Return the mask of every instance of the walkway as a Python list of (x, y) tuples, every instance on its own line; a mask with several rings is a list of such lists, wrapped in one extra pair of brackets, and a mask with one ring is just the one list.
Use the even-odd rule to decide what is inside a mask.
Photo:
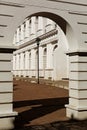
[(77, 123), (77, 122), (73, 120), (73, 121), (66, 118), (65, 114), (65, 110), (64, 105), (68, 103), (68, 90), (64, 90), (64, 89), (51, 86), (47, 85), (44, 85), (26, 82), (20, 81), (14, 81), (14, 110), (18, 112), (19, 114), (17, 118), (16, 117), (15, 126), (15, 130), (86, 130), (87, 127), (84, 126), (87, 124), (87, 121), (84, 121), (83, 124), (84, 127), (81, 126), (82, 123), (80, 122)]

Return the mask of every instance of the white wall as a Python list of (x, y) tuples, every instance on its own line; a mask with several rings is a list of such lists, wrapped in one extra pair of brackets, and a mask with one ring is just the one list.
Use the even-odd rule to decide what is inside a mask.
[(53, 70), (54, 68), (53, 76), (54, 80), (59, 80), (63, 78), (68, 78), (69, 74), (68, 71), (69, 73), (69, 68), (68, 64), (69, 60), (68, 62), (68, 55), (67, 57), (66, 53), (68, 49), (68, 44), (65, 36), (62, 30), (58, 27), (58, 31), (59, 29), (58, 34), (58, 44), (57, 42), (58, 47), (56, 49), (53, 54), (53, 67), (54, 65)]

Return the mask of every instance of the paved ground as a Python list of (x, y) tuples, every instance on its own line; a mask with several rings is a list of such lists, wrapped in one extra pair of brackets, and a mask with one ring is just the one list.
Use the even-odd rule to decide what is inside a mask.
[(68, 90), (66, 90), (59, 88), (47, 85), (44, 85), (32, 83), (20, 81), (15, 81), (14, 79), (14, 109), (16, 112), (17, 110), (19, 114), (16, 118), (15, 122), (15, 130), (87, 130), (87, 120), (83, 121), (70, 120), (67, 118), (66, 117), (65, 109), (64, 105), (68, 103)]

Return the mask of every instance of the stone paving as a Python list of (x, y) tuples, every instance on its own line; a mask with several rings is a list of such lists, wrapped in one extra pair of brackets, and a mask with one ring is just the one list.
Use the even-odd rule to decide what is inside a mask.
[(64, 89), (47, 85), (37, 84), (21, 81), (18, 81), (14, 80), (14, 110), (18, 112), (19, 114), (16, 118), (15, 123), (14, 121), (15, 126), (14, 130), (87, 130), (87, 120), (80, 121), (72, 119), (67, 118), (66, 116), (65, 109), (64, 105), (68, 103), (68, 90), (64, 90)]

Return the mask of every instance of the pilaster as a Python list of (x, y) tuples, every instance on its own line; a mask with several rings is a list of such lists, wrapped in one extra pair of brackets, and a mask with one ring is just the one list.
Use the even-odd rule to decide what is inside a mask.
[(12, 64), (11, 59), (12, 61), (12, 55), (13, 57), (12, 53), (14, 49), (9, 47), (10, 48), (6, 48), (2, 47), (4, 48), (1, 47), (0, 50), (0, 130), (9, 130), (13, 128), (14, 127), (13, 122), (15, 118), (15, 117), (17, 114), (17, 112), (13, 112), (13, 102), (12, 104), (13, 100), (13, 76), (11, 70), (12, 72)]
[(20, 33), (20, 31), (18, 27), (17, 32), (17, 37), (16, 35), (17, 41), (16, 39), (17, 43), (19, 43), (20, 39), (20, 35), (19, 37)]
[(29, 68), (28, 69), (29, 63), (29, 52), (27, 50), (25, 53), (25, 76), (28, 76), (28, 72)]
[(35, 37), (36, 30), (35, 23), (36, 17), (32, 16), (34, 17), (31, 17), (31, 28), (30, 39), (36, 38)]
[(21, 25), (21, 30), (20, 34), (21, 36), (21, 40), (24, 40), (24, 24)]
[(29, 20), (27, 19), (25, 23), (26, 27), (25, 25), (25, 38), (29, 38)]
[(16, 65), (16, 56), (14, 54), (13, 59), (13, 75), (15, 75)]
[(37, 36), (39, 36), (43, 34), (43, 17), (39, 16), (38, 19), (38, 27), (37, 32)]
[(87, 118), (87, 52), (70, 52), (72, 53), (68, 53), (70, 62), (70, 66), (69, 81), (69, 103), (70, 104), (66, 105), (66, 110), (68, 118), (69, 117), (71, 117), (79, 119), (83, 119)]
[(50, 19), (47, 18), (46, 31), (47, 32), (52, 31), (50, 30), (54, 29), (54, 22)]
[(49, 44), (47, 44), (47, 61), (46, 74), (47, 79), (48, 78), (52, 78), (52, 73), (53, 69), (52, 71), (53, 67), (53, 47), (51, 43)]
[(44, 77), (43, 66), (43, 47), (41, 45), (39, 48), (39, 70), (40, 74), (39, 75), (40, 77)]
[(35, 76), (35, 59), (36, 53), (35, 49), (31, 49), (31, 69), (30, 67), (31, 71), (31, 76)]

